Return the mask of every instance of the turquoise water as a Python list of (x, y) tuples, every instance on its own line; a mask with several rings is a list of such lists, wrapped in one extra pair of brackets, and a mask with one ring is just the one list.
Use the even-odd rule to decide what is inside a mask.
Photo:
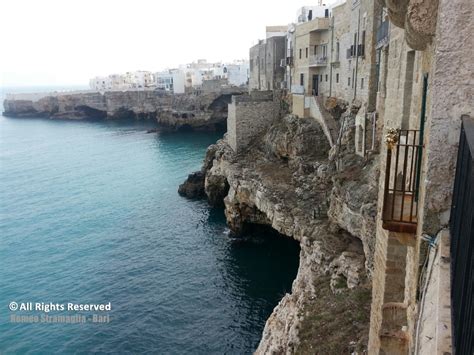
[[(172, 133), (146, 134), (149, 125), (138, 123), (96, 123), (5, 118), (0, 117), (0, 353), (174, 353), (178, 354), (249, 353), (256, 348), (266, 319), (283, 294), (290, 289), (298, 265), (298, 246), (288, 240), (258, 232), (254, 242), (235, 242), (228, 237), (222, 210), (212, 209), (203, 201), (190, 201), (179, 196), (176, 189), (189, 172), (199, 169), (206, 147), (219, 137), (215, 133)], [(12, 302), (111, 303), (110, 322), (77, 324), (11, 323), (10, 315), (42, 314), (38, 312), (11, 312), (7, 306)]]

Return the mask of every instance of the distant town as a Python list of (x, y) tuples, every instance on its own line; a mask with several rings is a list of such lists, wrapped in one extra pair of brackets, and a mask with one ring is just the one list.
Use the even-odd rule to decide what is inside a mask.
[(154, 73), (149, 71), (139, 71), (127, 72), (123, 74), (114, 74), (106, 76), (100, 76), (90, 79), (89, 85), (91, 89), (102, 92), (109, 91), (123, 91), (132, 89), (155, 90), (160, 90), (177, 94), (186, 93), (209, 85), (214, 86), (234, 86), (239, 87), (248, 85), (249, 75), (249, 64), (248, 60), (236, 60), (230, 63), (211, 63), (204, 59), (200, 59), (195, 62), (187, 64), (181, 65), (177, 68), (172, 69), (168, 69)]

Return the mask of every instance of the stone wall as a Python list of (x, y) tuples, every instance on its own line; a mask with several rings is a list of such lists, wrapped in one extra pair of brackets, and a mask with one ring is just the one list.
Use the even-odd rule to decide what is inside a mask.
[[(382, 215), (385, 186), (386, 158), (387, 146), (383, 141), (381, 145), (377, 228), (371, 314), (371, 324), (369, 340), (369, 352), (388, 351), (397, 351), (403, 354), (413, 347), (413, 334), (415, 326), (414, 314), (416, 310), (416, 298), (419, 257), (419, 252), (414, 235), (404, 234), (388, 231), (382, 228)], [(388, 71), (385, 79), (386, 87), (381, 86), (384, 92), (380, 92), (379, 101), (383, 101), (383, 110), (379, 122), (385, 132), (390, 128), (419, 129), (422, 91), (422, 77), (429, 67), (431, 52), (425, 52), (413, 53), (411, 48), (407, 45), (404, 31), (391, 25), (389, 47), (384, 58), (387, 62)], [(387, 309), (392, 309), (392, 314), (396, 313), (395, 319)], [(395, 309), (389, 307), (394, 303), (398, 305)]]
[(222, 86), (228, 85), (228, 81), (225, 77), (221, 79), (217, 79), (203, 80), (201, 90), (202, 88), (202, 92), (207, 93), (211, 93), (220, 92)]
[(434, 41), (435, 48), (433, 66), (430, 75), (430, 86), (431, 98), (427, 108), (430, 118), (426, 126), (427, 146), (425, 163), (426, 177), (426, 196), (423, 200), (423, 204), (426, 211), (423, 221), (423, 228), (430, 234), (434, 233), (449, 220), (453, 184), (459, 135), (462, 115), (468, 115), (474, 118), (474, 62), (472, 58), (474, 51), (474, 40), (472, 34), (474, 30), (474, 3), (469, 0), (457, 0), (453, 1), (439, 0), (438, 24)]
[(247, 148), (254, 138), (262, 134), (273, 122), (279, 118), (280, 100), (274, 96), (272, 92), (254, 92), (249, 95), (233, 96), (231, 104), (229, 104), (227, 126), (227, 137), (229, 144), (235, 152), (239, 153)]

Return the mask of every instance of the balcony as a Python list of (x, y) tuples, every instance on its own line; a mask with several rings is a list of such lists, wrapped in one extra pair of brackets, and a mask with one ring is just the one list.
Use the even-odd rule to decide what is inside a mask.
[(312, 67), (317, 67), (326, 66), (328, 61), (327, 57), (325, 56), (313, 55), (309, 57), (309, 66)]
[(387, 151), (386, 169), (382, 219), (383, 221), (382, 227), (387, 230), (395, 232), (415, 234), (417, 226), (417, 208), (421, 166), (422, 147), (419, 143), (420, 139), (420, 131), (416, 130), (398, 130), (390, 129), (386, 135)]
[(306, 34), (311, 32), (315, 32), (324, 31), (329, 29), (330, 22), (330, 18), (314, 18), (313, 20), (302, 23), (297, 25), (295, 34), (298, 36)]
[(388, 44), (389, 42), (389, 21), (385, 19), (380, 25), (377, 30), (376, 37), (376, 49), (378, 49)]
[(286, 65), (291, 66), (293, 66), (293, 56), (287, 56), (286, 59)]

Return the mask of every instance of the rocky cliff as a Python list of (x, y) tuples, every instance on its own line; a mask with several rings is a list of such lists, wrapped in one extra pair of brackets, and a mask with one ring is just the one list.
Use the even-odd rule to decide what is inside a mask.
[(257, 353), (308, 353), (337, 354), (366, 348), (370, 307), (370, 277), (373, 255), (377, 171), (373, 159), (366, 160), (354, 154), (354, 114), (350, 110), (338, 118), (345, 121), (336, 146), (331, 149), (322, 129), (314, 119), (303, 119), (290, 115), (280, 120), (261, 136), (243, 153), (236, 155), (224, 139), (209, 147), (202, 170), (191, 176), (180, 188), (180, 193), (186, 196), (189, 189), (191, 197), (206, 196), (211, 204), (223, 203), (228, 224), (234, 233), (239, 234), (252, 224), (267, 224), (279, 232), (300, 242), (301, 248), (299, 270), (290, 294), (285, 295), (267, 321)]
[(13, 117), (42, 117), (54, 119), (80, 119), (89, 120), (122, 119), (126, 118), (156, 120), (161, 126), (173, 129), (187, 128), (198, 129), (216, 129), (225, 128), (227, 113), (227, 106), (231, 99), (232, 94), (239, 94), (243, 92), (241, 88), (232, 88), (213, 93), (187, 94), (173, 95), (165, 92), (153, 91), (118, 91), (101, 93), (97, 92), (71, 93), (55, 93), (44, 96), (23, 94), (7, 98), (4, 102), (4, 111), (3, 115)]

